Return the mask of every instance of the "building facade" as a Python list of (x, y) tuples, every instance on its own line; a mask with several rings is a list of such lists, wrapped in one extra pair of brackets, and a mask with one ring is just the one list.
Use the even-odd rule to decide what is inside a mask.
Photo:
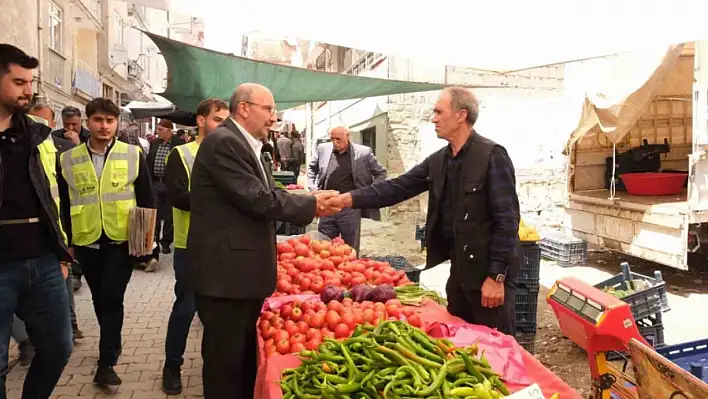
[[(514, 161), (517, 172), (517, 181), (523, 216), (528, 221), (540, 226), (558, 226), (563, 220), (564, 158), (561, 154), (565, 140), (577, 121), (565, 115), (564, 66), (539, 68), (505, 75), (463, 67), (447, 66), (424, 60), (412, 60), (332, 45), (317, 44), (307, 57), (307, 68), (325, 71), (399, 80), (495, 87), (491, 89), (473, 89), (480, 102), (480, 114), (476, 129), (479, 133), (505, 146)], [(328, 127), (342, 125), (351, 128), (354, 141), (371, 147), (380, 161), (386, 166), (391, 177), (402, 174), (447, 143), (436, 137), (431, 120), (433, 106), (440, 92), (426, 92), (314, 104), (314, 139), (326, 137)], [(423, 223), (427, 206), (427, 196), (423, 195), (391, 208), (389, 216), (402, 222)]]
[(75, 106), (81, 109), (94, 97), (109, 97), (121, 106), (133, 100), (150, 101), (153, 93), (163, 92), (167, 84), (167, 67), (156, 46), (141, 30), (153, 32), (168, 37), (178, 26), (182, 27), (185, 20), (190, 24), (188, 34), (181, 30), (175, 39), (195, 45), (203, 44), (203, 22), (195, 18), (185, 17), (120, 0), (3, 0), (3, 11), (0, 15), (0, 22), (4, 28), (0, 32), (0, 42), (10, 43), (39, 58), (40, 66), (37, 71), (36, 100), (50, 105), (57, 114), (57, 124), (61, 126), (60, 110), (66, 106)]

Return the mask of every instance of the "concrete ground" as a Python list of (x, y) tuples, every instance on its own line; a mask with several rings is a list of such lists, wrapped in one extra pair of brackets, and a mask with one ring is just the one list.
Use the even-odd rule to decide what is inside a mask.
[[(164, 346), (167, 324), (173, 301), (173, 291), (174, 279), (171, 255), (162, 255), (159, 269), (154, 274), (135, 270), (125, 297), (125, 318), (123, 330), (123, 352), (116, 369), (124, 383), (113, 393), (102, 391), (92, 384), (98, 356), (98, 340), (99, 330), (92, 306), (90, 292), (86, 284), (76, 295), (77, 315), (80, 325), (86, 337), (78, 343), (52, 398), (110, 398), (117, 399), (198, 398), (202, 397), (201, 357), (200, 353), (201, 331), (198, 320), (194, 321), (188, 342), (183, 369), (183, 379), (184, 390), (182, 396), (167, 396), (161, 390), (161, 374), (164, 361)], [(9, 399), (19, 399), (27, 368), (16, 364), (8, 374), (7, 389)]]

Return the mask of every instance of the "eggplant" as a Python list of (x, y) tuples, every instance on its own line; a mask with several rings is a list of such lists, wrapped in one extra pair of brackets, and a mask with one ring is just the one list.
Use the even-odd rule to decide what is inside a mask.
[(393, 286), (387, 284), (383, 284), (378, 286), (374, 288), (371, 294), (371, 300), (375, 302), (380, 302), (384, 303), (391, 299), (397, 298), (397, 294)]
[(362, 302), (371, 300), (372, 292), (373, 292), (373, 288), (367, 284), (359, 284), (351, 289), (350, 294), (351, 299), (355, 302)]
[(320, 291), (320, 297), (323, 303), (328, 303), (332, 301), (332, 300), (336, 300), (341, 302), (344, 298), (344, 291), (339, 287), (332, 285), (327, 285)]

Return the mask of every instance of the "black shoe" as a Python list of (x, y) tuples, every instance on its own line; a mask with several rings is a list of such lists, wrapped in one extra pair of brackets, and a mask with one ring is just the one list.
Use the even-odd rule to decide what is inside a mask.
[(178, 395), (182, 393), (181, 372), (180, 368), (165, 367), (163, 370), (162, 384), (162, 388), (165, 393), (169, 395)]
[(169, 254), (171, 253), (170, 244), (162, 244), (162, 253), (165, 254)]
[(19, 362), (21, 366), (28, 366), (32, 361), (35, 355), (35, 349), (29, 340), (28, 339), (18, 344), (19, 354)]
[(122, 380), (120, 378), (116, 373), (112, 366), (98, 366), (98, 369), (93, 380), (95, 384), (101, 387), (105, 387), (118, 386), (122, 384)]
[(78, 327), (79, 326), (72, 326), (73, 328), (73, 340), (75, 341), (80, 340), (84, 338), (84, 334), (83, 333)]
[(76, 292), (80, 290), (82, 286), (82, 282), (80, 277), (75, 277), (73, 280), (73, 288), (74, 292)]

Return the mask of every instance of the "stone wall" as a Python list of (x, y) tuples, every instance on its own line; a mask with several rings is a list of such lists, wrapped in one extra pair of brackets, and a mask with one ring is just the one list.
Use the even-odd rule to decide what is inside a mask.
[(0, 27), (0, 43), (6, 43), (11, 44), (20, 48), (27, 53), (33, 56), (38, 57), (37, 43), (38, 39), (37, 18), (37, 1), (5, 0), (0, 0)]

